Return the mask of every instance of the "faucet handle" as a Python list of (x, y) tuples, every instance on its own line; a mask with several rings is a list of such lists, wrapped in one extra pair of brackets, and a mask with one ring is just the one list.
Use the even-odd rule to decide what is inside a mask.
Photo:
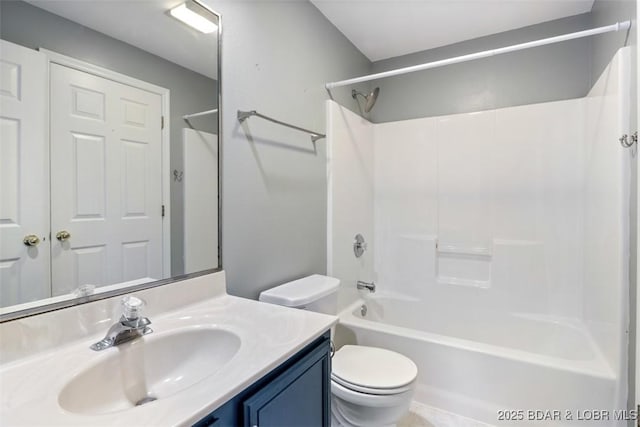
[(123, 317), (128, 320), (135, 320), (141, 317), (144, 308), (146, 304), (142, 299), (136, 297), (131, 295), (127, 295), (122, 299), (123, 313)]

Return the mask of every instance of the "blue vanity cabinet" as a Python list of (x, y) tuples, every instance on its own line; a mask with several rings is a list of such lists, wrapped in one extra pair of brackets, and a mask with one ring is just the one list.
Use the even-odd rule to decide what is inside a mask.
[(313, 427), (330, 426), (329, 410), (330, 388), (330, 367), (329, 348), (323, 345), (315, 349), (303, 357), (266, 386), (257, 391), (243, 402), (244, 427), (302, 427), (306, 426)]
[(196, 427), (330, 427), (330, 336), (327, 332), (288, 360), (208, 416), (196, 423)]

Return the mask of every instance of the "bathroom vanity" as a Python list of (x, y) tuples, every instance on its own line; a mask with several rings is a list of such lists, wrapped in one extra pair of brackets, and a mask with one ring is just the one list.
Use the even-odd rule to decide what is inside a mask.
[(292, 357), (286, 362), (240, 393), (230, 401), (195, 424), (195, 427), (276, 426), (280, 425), (303, 426), (330, 426), (330, 333), (328, 332)]
[(0, 381), (2, 388), (0, 407), (3, 425), (35, 425), (96, 426), (105, 425), (204, 426), (329, 425), (330, 367), (329, 330), (337, 321), (336, 317), (263, 303), (226, 294), (224, 272), (219, 272), (135, 293), (147, 303), (144, 315), (150, 319), (153, 332), (131, 341), (99, 351), (90, 350), (90, 345), (101, 340), (120, 314), (120, 296), (0, 324)]

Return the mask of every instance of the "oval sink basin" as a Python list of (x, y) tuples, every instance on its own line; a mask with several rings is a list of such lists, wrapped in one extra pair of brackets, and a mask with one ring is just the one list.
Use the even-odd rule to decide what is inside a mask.
[(61, 390), (58, 400), (61, 408), (70, 412), (82, 414), (103, 414), (126, 410), (155, 400), (164, 398), (184, 390), (221, 370), (230, 361), (240, 348), (241, 340), (237, 335), (226, 330), (198, 328), (196, 329), (180, 330), (156, 335), (152, 334), (107, 350), (110, 354), (78, 374)]

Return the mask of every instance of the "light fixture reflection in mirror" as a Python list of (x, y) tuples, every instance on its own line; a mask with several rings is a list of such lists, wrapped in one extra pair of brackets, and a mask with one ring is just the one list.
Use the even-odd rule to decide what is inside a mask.
[(169, 10), (170, 15), (189, 26), (205, 34), (211, 33), (217, 30), (217, 17), (193, 0), (189, 0)]
[[(0, 185), (0, 292), (0, 321), (165, 283), (219, 268), (218, 138), (220, 113), (183, 120), (184, 115), (219, 109), (219, 16), (191, 0), (186, 3), (187, 10), (199, 10), (198, 16), (210, 16), (208, 34), (197, 32), (170, 16), (165, 2), (120, 1), (116, 9), (110, 1), (0, 1), (0, 62), (1, 67), (0, 110), (3, 145), (3, 173)], [(184, 173), (181, 181), (172, 179), (174, 169)]]

